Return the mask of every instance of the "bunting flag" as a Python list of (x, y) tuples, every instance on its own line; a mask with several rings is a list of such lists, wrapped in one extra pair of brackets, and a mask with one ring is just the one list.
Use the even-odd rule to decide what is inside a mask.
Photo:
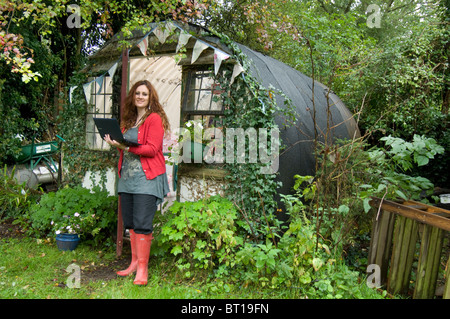
[(244, 71), (243, 67), (238, 63), (234, 65), (233, 72), (231, 79), (230, 85), (233, 84), (235, 77), (237, 76)]
[(154, 31), (153, 32), (158, 39), (161, 44), (164, 44), (167, 38), (172, 32), (176, 27), (175, 25), (170, 22), (166, 22), (168, 23), (158, 25)]
[(73, 91), (79, 86), (72, 86), (74, 87), (70, 87), (69, 96), (69, 100), (71, 104), (72, 102), (72, 97)]
[(118, 66), (118, 62), (117, 62), (108, 70), (108, 74), (109, 74), (111, 78), (113, 78), (115, 73)]
[(229, 58), (230, 57), (229, 55), (218, 50), (215, 50), (214, 57), (214, 63), (215, 75), (217, 75), (217, 74), (222, 62), (222, 60), (225, 60)]
[[(165, 24), (161, 24), (145, 35), (137, 45), (144, 56), (147, 56), (149, 35), (153, 32), (162, 45), (176, 28), (180, 29), (179, 37), (176, 49), (176, 53), (187, 44), (191, 37), (193, 37), (197, 40), (194, 46), (191, 60), (191, 64), (195, 63), (203, 51), (208, 47), (214, 50), (214, 68), (216, 76), (223, 61), (231, 57), (227, 54), (211, 45), (204, 42), (193, 36), (175, 23), (173, 22), (168, 22)], [(97, 95), (102, 91), (104, 76), (107, 74), (113, 78), (116, 71), (120, 60), (113, 64), (106, 73), (92, 81), (83, 85), (84, 94), (87, 102), (90, 103), (92, 90), (92, 86), (95, 82), (100, 86), (96, 93)], [(237, 63), (234, 66), (232, 75), (230, 85), (234, 83), (235, 78), (243, 72), (245, 72), (241, 64)], [(72, 93), (78, 87), (76, 86), (70, 88), (70, 103), (72, 100)], [(261, 101), (263, 110), (265, 109), (265, 105)]]
[(196, 41), (198, 42), (196, 42), (193, 50), (191, 64), (194, 64), (195, 62), (203, 51), (208, 47), (209, 47), (207, 44), (199, 40)]
[(145, 56), (147, 56), (148, 42), (148, 35), (144, 37), (137, 45), (140, 49), (142, 54)]
[(96, 94), (100, 94), (100, 93), (102, 89), (104, 77), (104, 75), (100, 75), (102, 76), (96, 78), (95, 80), (99, 87), (99, 89), (98, 89)]
[(83, 89), (85, 94), (86, 101), (89, 103), (90, 103), (90, 99), (91, 95), (93, 81), (90, 82), (83, 85)]
[(176, 50), (176, 53), (178, 53), (179, 49), (180, 49), (185, 46), (191, 37), (191, 34), (190, 34), (184, 30), (183, 29), (180, 33)]

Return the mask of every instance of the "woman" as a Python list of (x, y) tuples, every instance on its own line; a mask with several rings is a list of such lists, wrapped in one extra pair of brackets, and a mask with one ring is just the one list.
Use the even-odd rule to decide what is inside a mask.
[(119, 163), (119, 173), (118, 192), (121, 200), (122, 214), (124, 226), (130, 233), (132, 257), (130, 265), (127, 269), (117, 272), (118, 276), (126, 276), (136, 272), (134, 284), (139, 285), (146, 285), (148, 278), (148, 266), (153, 228), (153, 218), (159, 204), (163, 201), (169, 190), (168, 182), (166, 174), (165, 161), (162, 151), (164, 133), (169, 130), (169, 123), (166, 115), (159, 101), (157, 93), (149, 81), (143, 80), (134, 84), (125, 100), (124, 113), (122, 117), (121, 128), (124, 133), (125, 139), (137, 142), (141, 145), (129, 147), (111, 139), (109, 135), (105, 136), (105, 141), (109, 144), (118, 148), (120, 152)]

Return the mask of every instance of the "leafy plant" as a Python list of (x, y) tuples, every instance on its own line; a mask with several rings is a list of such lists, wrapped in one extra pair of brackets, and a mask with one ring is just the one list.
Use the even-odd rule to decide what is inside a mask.
[(168, 252), (177, 257), (177, 265), (179, 269), (184, 271), (187, 277), (191, 275), (190, 270), (194, 268), (211, 270), (220, 264), (224, 264), (228, 266), (234, 264), (234, 252), (236, 247), (242, 243), (242, 238), (237, 235), (238, 226), (236, 222), (238, 217), (236, 209), (230, 201), (217, 195), (206, 199), (195, 202), (174, 202), (164, 217), (166, 220), (162, 226), (159, 235), (156, 236), (156, 247), (151, 249), (156, 254), (160, 254), (164, 252)]
[(97, 235), (102, 228), (97, 227), (99, 217), (94, 214), (86, 214), (82, 215), (76, 211), (74, 214), (66, 214), (61, 222), (56, 223), (52, 221), (51, 224), (55, 230), (55, 234), (67, 233), (72, 234), (89, 234), (93, 236)]
[(3, 217), (10, 218), (15, 218), (26, 214), (32, 201), (42, 193), (38, 190), (28, 189), (25, 182), (20, 185), (15, 178), (15, 166), (9, 173), (6, 164), (0, 174), (0, 221)]
[(414, 135), (413, 138), (413, 142), (407, 142), (401, 138), (389, 136), (380, 138), (380, 140), (385, 142), (385, 145), (391, 148), (386, 152), (391, 155), (392, 160), (404, 171), (412, 169), (414, 162), (419, 166), (423, 166), (428, 164), (430, 160), (434, 158), (436, 154), (444, 154), (444, 148), (436, 143), (436, 141), (432, 138), (428, 138), (424, 136)]
[[(39, 236), (55, 235), (55, 231), (59, 230), (63, 225), (70, 226), (73, 228), (81, 222), (79, 233), (80, 237), (87, 241), (91, 241), (96, 245), (111, 237), (112, 232), (115, 228), (116, 222), (116, 216), (117, 198), (113, 196), (109, 196), (107, 192), (96, 188), (93, 192), (80, 186), (71, 188), (67, 186), (55, 192), (45, 193), (39, 201), (30, 208), (30, 215), (31, 227), (35, 234)], [(78, 216), (74, 216), (77, 212)]]
[(419, 176), (412, 176), (405, 174), (415, 166), (423, 166), (428, 164), (435, 155), (444, 153), (444, 148), (437, 144), (434, 139), (422, 136), (414, 135), (413, 142), (407, 142), (402, 139), (389, 136), (380, 139), (386, 143), (387, 150), (376, 147), (372, 148), (368, 153), (370, 159), (373, 165), (368, 168), (368, 172), (377, 177), (378, 182), (371, 186), (365, 185), (366, 189), (379, 194), (383, 191), (388, 198), (399, 197), (406, 200), (410, 198), (420, 200), (422, 191), (432, 191), (433, 187), (433, 183), (426, 178)]

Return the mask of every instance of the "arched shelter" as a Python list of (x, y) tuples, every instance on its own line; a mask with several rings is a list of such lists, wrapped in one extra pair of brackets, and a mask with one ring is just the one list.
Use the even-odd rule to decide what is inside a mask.
[[(121, 42), (125, 38), (123, 34), (117, 34), (89, 58), (90, 64), (83, 70), (93, 75), (90, 82), (83, 86), (88, 102), (93, 106), (86, 120), (86, 134), (89, 146), (95, 149), (107, 148), (99, 138), (92, 121), (92, 117), (116, 117), (120, 119), (120, 104), (129, 86), (139, 79), (146, 78), (155, 86), (168, 116), (172, 127), (179, 127), (189, 119), (200, 118), (214, 124), (223, 112), (222, 106), (214, 97), (222, 93), (210, 75), (225, 64), (234, 65), (234, 72), (239, 62), (233, 59), (233, 50), (224, 44), (218, 36), (213, 35), (201, 26), (168, 21), (169, 22), (149, 24), (146, 29), (133, 31), (126, 39), (132, 48), (122, 51), (118, 49)], [(250, 68), (240, 72), (248, 72), (265, 87), (273, 87), (283, 93), (291, 102), (297, 123), (286, 128), (283, 117), (276, 118), (283, 147), (279, 155), (278, 179), (283, 184), (278, 193), (285, 194), (291, 193), (295, 174), (306, 175), (314, 175), (315, 161), (313, 152), (315, 139), (319, 141), (339, 139), (349, 139), (359, 136), (359, 130), (351, 113), (337, 96), (326, 87), (308, 77), (284, 63), (239, 44), (235, 44), (250, 62)], [(221, 184), (220, 180), (225, 175), (220, 169), (212, 167), (191, 169), (181, 168), (171, 176), (178, 182), (173, 189), (181, 200), (191, 200), (205, 195), (205, 189), (210, 193), (220, 192)], [(284, 108), (284, 98), (277, 95), (276, 100), (280, 108)], [(232, 77), (243, 75), (238, 72)]]

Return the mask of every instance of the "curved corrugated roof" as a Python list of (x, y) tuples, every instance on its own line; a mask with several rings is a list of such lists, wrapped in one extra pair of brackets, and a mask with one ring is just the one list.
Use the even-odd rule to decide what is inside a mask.
[[(294, 182), (293, 176), (297, 174), (302, 175), (313, 175), (315, 170), (315, 160), (313, 152), (315, 134), (317, 134), (318, 140), (323, 142), (326, 136), (329, 141), (340, 139), (349, 139), (360, 136), (358, 127), (351, 113), (337, 95), (332, 92), (324, 85), (316, 81), (314, 85), (314, 105), (312, 95), (312, 79), (282, 62), (250, 49), (243, 45), (238, 45), (243, 53), (253, 62), (250, 70), (252, 74), (266, 88), (271, 86), (283, 92), (291, 101), (296, 114), (297, 123), (286, 128), (284, 117), (277, 117), (276, 122), (280, 128), (280, 134), (284, 148), (280, 152), (278, 178), (283, 184), (279, 192), (283, 194), (291, 193)], [(280, 108), (285, 108), (283, 97), (277, 97), (277, 102)], [(317, 129), (315, 133), (314, 114), (314, 108), (316, 113), (315, 117)], [(327, 127), (331, 129), (327, 133)]]

